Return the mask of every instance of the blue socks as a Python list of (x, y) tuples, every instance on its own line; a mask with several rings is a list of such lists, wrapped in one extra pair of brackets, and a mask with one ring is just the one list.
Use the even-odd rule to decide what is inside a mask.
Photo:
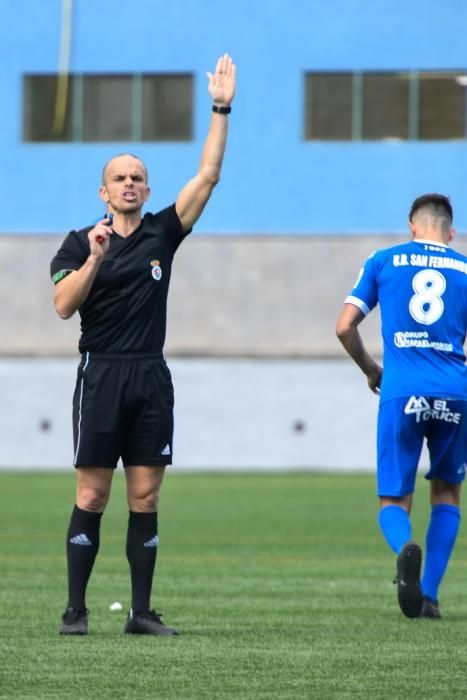
[(411, 540), (411, 525), (408, 513), (402, 507), (395, 505), (390, 505), (382, 508), (379, 513), (379, 524), (384, 537), (391, 548), (398, 555), (405, 544)]
[(440, 504), (432, 508), (431, 517), (426, 537), (426, 547), (425, 564), (422, 582), (422, 590), (424, 595), (437, 602), (438, 588), (445, 572), (455, 543), (460, 523), (460, 511), (459, 507), (446, 504)]
[[(460, 524), (460, 508), (447, 504), (441, 504), (433, 507), (426, 537), (425, 563), (422, 584), (423, 594), (437, 603), (438, 589), (447, 568), (449, 561), (457, 536)], [(379, 525), (386, 541), (395, 553), (399, 554), (405, 544), (411, 540), (411, 525), (408, 513), (401, 506), (389, 505), (381, 509), (379, 513)]]

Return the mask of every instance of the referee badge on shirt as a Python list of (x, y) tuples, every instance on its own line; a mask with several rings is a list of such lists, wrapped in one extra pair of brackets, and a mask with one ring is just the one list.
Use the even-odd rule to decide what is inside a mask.
[(162, 276), (162, 270), (160, 266), (160, 261), (158, 260), (152, 260), (150, 264), (151, 264), (152, 270), (152, 276), (156, 281), (160, 281), (160, 280)]

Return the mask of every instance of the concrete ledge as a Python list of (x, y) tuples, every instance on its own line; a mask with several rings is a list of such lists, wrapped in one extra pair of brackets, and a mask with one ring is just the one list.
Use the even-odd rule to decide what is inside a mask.
[[(402, 236), (362, 236), (198, 235), (194, 234), (183, 244), (175, 257), (168, 313), (167, 353), (175, 355), (206, 356), (313, 357), (344, 356), (334, 334), (335, 320), (365, 258), (376, 248), (386, 247), (406, 239)], [(80, 319), (60, 320), (53, 309), (53, 288), (49, 278), (49, 264), (63, 237), (52, 235), (0, 236), (0, 293), (5, 301), (2, 314), (4, 331), (0, 335), (0, 355), (76, 355)], [(370, 351), (380, 353), (378, 314), (374, 312), (365, 323), (363, 332)], [(456, 247), (467, 254), (467, 236), (459, 236)]]

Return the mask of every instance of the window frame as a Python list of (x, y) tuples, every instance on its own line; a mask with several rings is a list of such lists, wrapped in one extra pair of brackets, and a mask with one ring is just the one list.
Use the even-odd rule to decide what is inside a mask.
[[(408, 143), (412, 142), (425, 143), (463, 141), (467, 140), (467, 68), (463, 69), (419, 70), (408, 69), (386, 70), (379, 69), (347, 71), (341, 70), (306, 70), (303, 75), (304, 96), (303, 123), (303, 141), (307, 143), (319, 143), (323, 144), (336, 143), (376, 143), (393, 142)], [(407, 138), (389, 136), (378, 138), (364, 138), (364, 132), (363, 93), (365, 76), (373, 74), (406, 76), (408, 81)], [(346, 74), (352, 77), (352, 99), (349, 108), (349, 115), (352, 125), (352, 131), (351, 138), (316, 138), (312, 137), (313, 129), (311, 98), (309, 93), (310, 87), (310, 78), (315, 75), (325, 76), (342, 75)], [(431, 76), (440, 79), (454, 80), (464, 87), (464, 104), (463, 113), (459, 109), (459, 114), (463, 120), (463, 135), (446, 136), (438, 139), (421, 138), (420, 134), (423, 115), (423, 106), (421, 94), (421, 87), (424, 79)]]
[[(34, 121), (37, 116), (31, 103), (33, 87), (34, 78), (56, 78), (56, 94), (54, 108), (56, 109), (57, 92), (59, 88), (60, 73), (25, 73), (22, 77), (22, 142), (29, 144), (70, 144), (77, 143), (86, 144), (138, 142), (143, 143), (186, 143), (194, 140), (194, 114), (195, 98), (194, 94), (195, 76), (193, 72), (176, 72), (124, 73), (120, 71), (101, 73), (71, 73), (66, 76), (67, 102), (68, 138), (53, 135), (54, 123), (54, 111), (47, 116), (50, 125), (45, 138), (36, 138), (34, 131)], [(128, 138), (117, 139), (85, 138), (85, 118), (86, 102), (84, 84), (86, 80), (111, 78), (115, 77), (131, 79), (131, 101), (129, 119)], [(146, 79), (166, 80), (172, 78), (176, 80), (182, 78), (187, 81), (185, 99), (188, 110), (186, 121), (179, 134), (174, 136), (146, 139), (143, 138), (143, 104), (143, 84)], [(178, 117), (178, 124), (184, 121)], [(69, 126), (71, 120), (71, 130)]]

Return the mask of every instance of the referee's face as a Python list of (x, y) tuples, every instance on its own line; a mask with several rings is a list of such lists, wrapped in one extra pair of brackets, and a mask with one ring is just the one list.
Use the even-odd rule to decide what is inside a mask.
[(148, 199), (150, 192), (147, 182), (147, 174), (144, 165), (140, 160), (129, 155), (121, 155), (111, 160), (106, 167), (104, 175), (104, 181), (99, 191), (101, 197), (110, 207), (113, 212), (125, 214), (131, 214), (140, 211), (144, 203)]

